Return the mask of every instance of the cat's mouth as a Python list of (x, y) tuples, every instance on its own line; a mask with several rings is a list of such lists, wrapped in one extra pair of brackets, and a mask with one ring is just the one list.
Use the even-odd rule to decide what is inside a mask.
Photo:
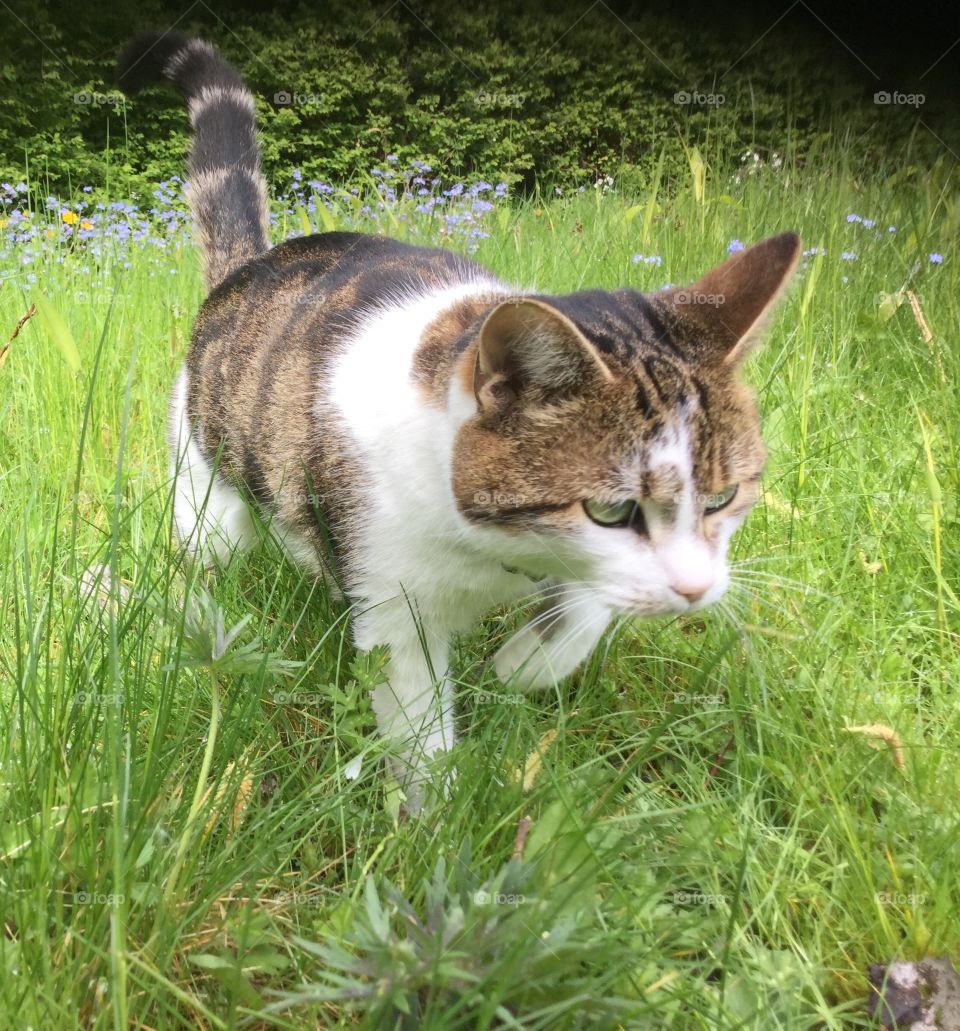
[(672, 591), (668, 592), (643, 592), (635, 594), (608, 590), (604, 592), (611, 606), (618, 615), (637, 618), (651, 618), (675, 616), (701, 611), (718, 601), (722, 593), (712, 588), (702, 596), (692, 600)]

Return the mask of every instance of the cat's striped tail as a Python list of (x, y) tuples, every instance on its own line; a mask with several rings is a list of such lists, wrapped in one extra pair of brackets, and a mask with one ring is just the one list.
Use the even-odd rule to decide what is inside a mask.
[(196, 223), (208, 288), (212, 290), (240, 265), (268, 249), (268, 208), (266, 182), (260, 170), (260, 150), (256, 132), (254, 99), (239, 73), (208, 42), (174, 31), (139, 35), (125, 47), (117, 66), (120, 87), (130, 96), (152, 83), (166, 78), (178, 89), (187, 103), (193, 134), (185, 191)]

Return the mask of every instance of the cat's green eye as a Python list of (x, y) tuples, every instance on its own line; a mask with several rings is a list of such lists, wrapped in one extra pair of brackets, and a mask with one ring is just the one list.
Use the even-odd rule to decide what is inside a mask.
[(632, 499), (615, 503), (609, 503), (595, 499), (586, 499), (583, 503), (584, 510), (590, 519), (601, 526), (613, 527), (626, 526), (630, 521), (637, 506), (636, 502)]
[(718, 512), (726, 507), (732, 502), (738, 491), (738, 484), (732, 484), (719, 492), (705, 496), (704, 501), (704, 512), (708, 515)]

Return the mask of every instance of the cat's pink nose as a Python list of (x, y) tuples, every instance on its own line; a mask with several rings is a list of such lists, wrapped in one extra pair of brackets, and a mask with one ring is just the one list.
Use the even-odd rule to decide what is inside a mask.
[(712, 577), (702, 577), (696, 578), (690, 577), (679, 580), (674, 580), (670, 585), (672, 590), (683, 597), (689, 602), (693, 603), (701, 599), (710, 589), (714, 582)]

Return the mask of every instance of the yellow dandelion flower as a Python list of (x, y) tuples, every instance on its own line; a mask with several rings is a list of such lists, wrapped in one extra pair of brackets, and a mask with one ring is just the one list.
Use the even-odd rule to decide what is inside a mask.
[(93, 228), (93, 223), (88, 220), (83, 220), (80, 224), (81, 229), (85, 230), (89, 230)]
[(69, 225), (75, 225), (79, 220), (79, 216), (73, 212), (67, 211), (62, 214), (62, 218), (63, 222)]

